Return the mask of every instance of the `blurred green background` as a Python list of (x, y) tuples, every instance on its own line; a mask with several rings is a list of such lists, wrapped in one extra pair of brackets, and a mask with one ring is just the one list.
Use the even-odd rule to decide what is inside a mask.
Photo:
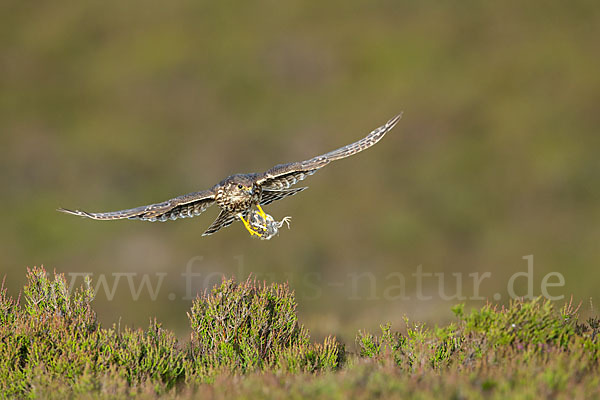
[[(445, 274), (446, 294), (456, 293), (453, 274), (463, 273), (463, 296), (474, 295), (469, 273), (492, 273), (481, 285), (480, 296), (506, 303), (509, 276), (528, 268), (523, 256), (534, 254), (534, 294), (539, 295), (543, 275), (556, 270), (565, 277), (565, 286), (551, 289), (551, 295), (573, 296), (588, 311), (590, 297), (599, 302), (600, 222), (600, 112), (600, 7), (593, 1), (475, 2), (415, 2), (349, 0), (324, 2), (279, 1), (239, 2), (2, 2), (0, 77), (1, 185), (0, 273), (13, 296), (23, 286), (26, 267), (43, 264), (52, 272), (105, 274), (111, 287), (115, 273), (135, 273), (136, 288), (145, 274), (154, 285), (164, 276), (155, 301), (145, 289), (136, 301), (123, 277), (111, 302), (100, 294), (95, 303), (101, 322), (144, 326), (154, 316), (183, 337), (188, 334), (185, 265), (202, 275), (193, 281), (193, 293), (219, 281), (221, 274), (245, 279), (250, 274), (268, 282), (288, 281), (297, 294), (301, 319), (316, 337), (335, 333), (350, 343), (358, 329), (373, 329), (385, 321), (400, 322), (404, 314), (415, 320), (443, 322), (458, 299), (445, 300), (435, 279), (427, 279), (423, 290), (433, 298), (419, 301), (414, 274), (420, 264), (424, 272)], [(217, 215), (216, 206), (197, 218), (165, 223), (132, 221), (98, 222), (59, 214), (57, 206), (107, 212), (161, 201), (185, 193), (205, 189), (232, 173), (263, 171), (278, 163), (305, 159), (357, 140), (402, 110), (405, 117), (380, 144), (358, 156), (332, 164), (307, 180), (310, 190), (266, 208), (276, 219), (292, 215), (292, 229), (267, 242), (251, 238), (239, 222), (211, 237), (200, 236)], [(392, 298), (393, 272), (406, 278), (405, 300)], [(517, 293), (525, 293), (526, 282), (520, 278)]]

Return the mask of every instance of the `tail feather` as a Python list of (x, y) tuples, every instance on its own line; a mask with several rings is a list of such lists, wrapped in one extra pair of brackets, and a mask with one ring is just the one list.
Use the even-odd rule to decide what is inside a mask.
[(222, 210), (216, 219), (202, 235), (202, 236), (206, 236), (211, 235), (215, 233), (222, 228), (226, 227), (230, 225), (234, 222), (236, 217), (235, 214), (224, 210)]

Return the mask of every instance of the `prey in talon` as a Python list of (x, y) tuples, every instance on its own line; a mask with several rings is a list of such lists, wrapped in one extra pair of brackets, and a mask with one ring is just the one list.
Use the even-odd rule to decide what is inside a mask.
[(376, 144), (394, 127), (401, 118), (399, 114), (380, 127), (372, 131), (365, 137), (351, 144), (321, 155), (303, 161), (277, 165), (262, 173), (237, 174), (228, 177), (209, 189), (184, 195), (162, 202), (118, 211), (97, 213), (59, 208), (58, 211), (98, 220), (136, 219), (147, 221), (165, 221), (197, 216), (215, 203), (219, 206), (220, 212), (216, 219), (203, 234), (204, 236), (213, 234), (237, 220), (241, 221), (251, 236), (258, 236), (262, 239), (269, 239), (275, 235), (284, 223), (289, 223), (289, 216), (278, 223), (260, 207), (296, 194), (308, 187), (291, 188), (297, 183), (333, 161), (345, 158), (358, 153)]
[(285, 217), (280, 221), (276, 221), (271, 215), (263, 213), (261, 209), (257, 210), (251, 210), (248, 218), (251, 235), (256, 235), (262, 240), (270, 240), (273, 236), (278, 235), (279, 229), (285, 224), (289, 230), (289, 224), (291, 220), (290, 216)]

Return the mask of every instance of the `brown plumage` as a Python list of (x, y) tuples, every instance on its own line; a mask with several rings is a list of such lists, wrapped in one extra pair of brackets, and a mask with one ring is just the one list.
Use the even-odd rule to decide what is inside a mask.
[(303, 161), (277, 165), (263, 173), (237, 174), (228, 177), (208, 190), (186, 194), (163, 202), (119, 211), (102, 213), (94, 213), (76, 210), (58, 209), (59, 211), (98, 220), (137, 219), (148, 221), (164, 221), (197, 216), (215, 203), (221, 208), (220, 214), (203, 235), (210, 235), (227, 226), (239, 219), (245, 222), (244, 218), (248, 215), (254, 205), (262, 212), (261, 206), (294, 195), (308, 187), (289, 188), (293, 185), (311, 175), (332, 161), (351, 156), (372, 146), (382, 139), (385, 134), (394, 127), (401, 117), (400, 113), (384, 125), (374, 130), (361, 140), (319, 156)]

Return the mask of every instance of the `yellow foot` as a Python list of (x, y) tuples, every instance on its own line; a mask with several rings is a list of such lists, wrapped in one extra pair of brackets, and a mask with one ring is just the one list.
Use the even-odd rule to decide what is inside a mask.
[(254, 230), (253, 230), (248, 221), (247, 222), (241, 214), (239, 214), (238, 217), (239, 217), (250, 234), (252, 237), (252, 235), (256, 235), (260, 237), (262, 236), (261, 234)]
[(263, 211), (259, 204), (256, 204), (259, 214), (266, 222), (267, 218), (265, 212)]

